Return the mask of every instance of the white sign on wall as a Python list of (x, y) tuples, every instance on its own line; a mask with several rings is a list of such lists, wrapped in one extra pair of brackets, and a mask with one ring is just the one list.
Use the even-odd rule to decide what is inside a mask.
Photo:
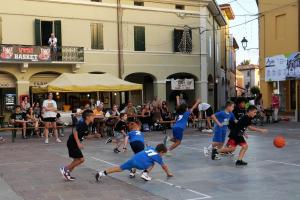
[(171, 89), (174, 90), (194, 90), (194, 79), (171, 79)]
[(294, 53), (285, 55), (279, 55), (271, 57), (267, 57), (265, 60), (265, 80), (270, 82), (273, 81), (283, 81), (288, 80), (299, 79), (300, 77), (300, 55), (299, 51)]

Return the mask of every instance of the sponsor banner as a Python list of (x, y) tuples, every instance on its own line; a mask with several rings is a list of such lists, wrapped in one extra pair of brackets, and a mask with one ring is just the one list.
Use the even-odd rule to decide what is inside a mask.
[(32, 46), (12, 45), (0, 45), (0, 61), (6, 61), (27, 62), (50, 62), (51, 60), (51, 51), (50, 47), (42, 46)]
[(265, 60), (265, 81), (271, 82), (274, 81), (283, 81), (287, 80), (300, 79), (300, 52), (296, 52), (291, 54), (285, 55), (278, 55), (271, 57), (267, 57)]
[(194, 90), (194, 79), (172, 79), (171, 82), (171, 89), (174, 90)]

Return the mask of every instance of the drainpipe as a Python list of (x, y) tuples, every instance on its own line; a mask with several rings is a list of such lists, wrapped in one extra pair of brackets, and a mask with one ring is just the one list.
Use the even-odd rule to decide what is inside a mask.
[(118, 45), (118, 66), (119, 78), (123, 79), (122, 78), (124, 72), (123, 65), (123, 57), (122, 53), (123, 47), (123, 41), (122, 24), (122, 11), (121, 4), (120, 0), (117, 0), (117, 27)]
[(213, 64), (214, 68), (213, 72), (214, 74), (214, 110), (217, 111), (218, 109), (218, 90), (217, 90), (218, 88), (216, 67), (216, 43), (215, 32), (216, 34), (215, 25), (215, 15), (213, 18), (213, 48), (214, 46), (213, 55), (213, 60), (214, 66)]

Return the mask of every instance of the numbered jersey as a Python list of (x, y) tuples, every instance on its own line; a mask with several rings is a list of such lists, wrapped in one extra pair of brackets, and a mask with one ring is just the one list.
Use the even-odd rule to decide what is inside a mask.
[(130, 131), (128, 134), (129, 141), (130, 143), (136, 141), (142, 141), (140, 142), (144, 143), (144, 134), (140, 131), (139, 131), (133, 130), (135, 131)]
[(189, 117), (191, 113), (188, 111), (187, 111), (181, 115), (178, 115), (175, 125), (172, 127), (176, 127), (179, 128), (177, 127), (184, 129), (186, 128)]
[(150, 146), (143, 151), (136, 154), (133, 158), (133, 159), (137, 166), (139, 166), (140, 169), (147, 169), (152, 166), (153, 166), (155, 162), (161, 165), (163, 165), (164, 164), (162, 158), (158, 152), (156, 152), (154, 148)]

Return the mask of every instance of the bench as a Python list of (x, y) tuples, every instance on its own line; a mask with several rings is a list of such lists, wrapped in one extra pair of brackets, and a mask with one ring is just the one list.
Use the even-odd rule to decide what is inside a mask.
[[(0, 131), (11, 131), (12, 133), (12, 141), (14, 144), (16, 136), (18, 130), (21, 130), (22, 132), (23, 128), (19, 128), (18, 126), (18, 128), (14, 127), (3, 127), (5, 128), (0, 128)], [(26, 130), (33, 130), (36, 128), (34, 127), (26, 127)], [(57, 129), (61, 129), (66, 127), (65, 126), (57, 126)], [(39, 129), (45, 129), (45, 127), (39, 127)]]

